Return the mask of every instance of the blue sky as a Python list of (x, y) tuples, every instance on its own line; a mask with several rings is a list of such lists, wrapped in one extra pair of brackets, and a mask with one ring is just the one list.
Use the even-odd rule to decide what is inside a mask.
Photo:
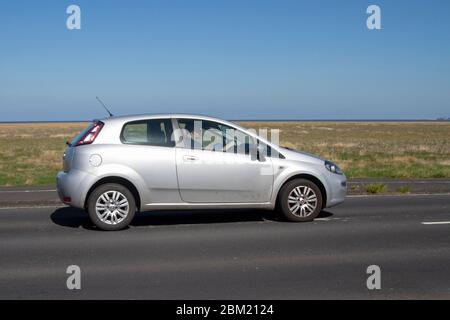
[[(1, 1), (0, 9), (0, 121), (41, 120), (74, 120), (104, 117), (105, 113), (94, 97), (98, 95), (107, 103), (115, 114), (177, 112), (205, 114), (230, 119), (354, 119), (430, 118), (450, 116), (450, 1), (355, 1), (349, 0), (319, 1), (251, 0), (79, 1), (31, 1)], [(382, 12), (382, 30), (369, 31), (366, 26), (366, 8), (371, 4), (380, 5)], [(66, 25), (66, 7), (74, 3), (81, 7), (81, 30), (67, 30)]]

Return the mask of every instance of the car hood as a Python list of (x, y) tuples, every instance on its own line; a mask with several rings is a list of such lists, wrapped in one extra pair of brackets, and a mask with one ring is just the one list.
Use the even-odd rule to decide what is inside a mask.
[(280, 153), (284, 155), (286, 159), (290, 160), (306, 162), (318, 164), (323, 164), (325, 160), (315, 155), (308, 153), (299, 151), (291, 148), (285, 147), (280, 147)]

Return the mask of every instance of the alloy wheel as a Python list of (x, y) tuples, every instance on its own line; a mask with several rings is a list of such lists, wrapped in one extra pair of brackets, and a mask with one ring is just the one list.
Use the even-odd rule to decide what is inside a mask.
[(298, 186), (293, 188), (288, 197), (288, 206), (291, 213), (297, 216), (302, 218), (307, 217), (312, 214), (315, 210), (317, 206), (317, 196), (314, 190), (307, 186)]
[(121, 192), (112, 190), (111, 191), (107, 191), (100, 195), (96, 202), (95, 207), (96, 214), (99, 219), (104, 223), (108, 224), (113, 225), (117, 224), (123, 221), (127, 216), (129, 212), (129, 204), (128, 200)]

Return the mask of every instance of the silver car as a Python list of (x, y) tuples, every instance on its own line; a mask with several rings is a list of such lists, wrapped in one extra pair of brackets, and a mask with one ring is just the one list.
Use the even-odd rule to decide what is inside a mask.
[(248, 130), (230, 122), (209, 117), (177, 114), (111, 117), (93, 122), (69, 143), (63, 158), (63, 170), (57, 174), (57, 186), (59, 197), (65, 204), (87, 210), (93, 223), (102, 230), (119, 230), (128, 226), (137, 211), (186, 209), (239, 208), (278, 209), (287, 220), (299, 222), (312, 221), (323, 209), (343, 202), (346, 194), (346, 177), (337, 165), (312, 155), (281, 147), (257, 135), (254, 131)]

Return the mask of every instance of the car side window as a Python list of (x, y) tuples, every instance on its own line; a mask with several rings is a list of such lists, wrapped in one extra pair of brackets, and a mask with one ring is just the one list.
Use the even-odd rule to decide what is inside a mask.
[(121, 137), (121, 142), (128, 144), (138, 144), (154, 146), (169, 147), (174, 147), (175, 143), (172, 136), (173, 131), (171, 119), (152, 119), (148, 120), (142, 120), (130, 122), (125, 124), (122, 130)]
[(183, 139), (184, 139), (186, 148), (199, 149), (213, 151), (231, 152), (234, 153), (249, 154), (251, 149), (255, 144), (255, 139), (241, 131), (229, 126), (217, 122), (204, 120), (190, 119), (178, 119), (178, 125), (182, 132)]
[(181, 131), (182, 143), (185, 148), (198, 149), (202, 149), (202, 146), (200, 142), (201, 140), (198, 133), (195, 132), (201, 132), (201, 124), (200, 120), (190, 119), (177, 119), (178, 126)]

